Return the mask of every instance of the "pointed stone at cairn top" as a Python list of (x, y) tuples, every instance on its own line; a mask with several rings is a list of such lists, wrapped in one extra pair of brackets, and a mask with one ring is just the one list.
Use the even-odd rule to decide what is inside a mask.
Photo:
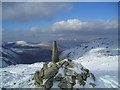
[(59, 58), (57, 45), (56, 41), (53, 41), (52, 46), (52, 62), (56, 63), (57, 62), (59, 61)]

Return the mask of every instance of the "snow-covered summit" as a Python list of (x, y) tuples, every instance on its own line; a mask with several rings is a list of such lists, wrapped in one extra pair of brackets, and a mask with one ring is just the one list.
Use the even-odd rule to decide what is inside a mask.
[(82, 56), (86, 55), (88, 53), (92, 52), (96, 53), (100, 55), (104, 55), (103, 54), (108, 56), (112, 55), (110, 56), (114, 55), (118, 55), (118, 45), (117, 40), (113, 40), (105, 38), (100, 38), (98, 39), (89, 41), (88, 43), (84, 43), (74, 48), (69, 49), (62, 52), (61, 57), (65, 57), (71, 59), (77, 59)]

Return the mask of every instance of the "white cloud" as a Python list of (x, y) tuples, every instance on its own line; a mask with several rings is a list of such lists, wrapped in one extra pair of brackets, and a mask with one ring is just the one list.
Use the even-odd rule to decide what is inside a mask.
[(78, 19), (70, 19), (66, 21), (60, 21), (55, 23), (50, 27), (52, 31), (55, 31), (53, 32), (58, 31), (67, 31), (65, 30), (69, 31), (67, 30), (72, 30), (75, 31), (73, 30), (81, 31), (85, 30), (89, 31), (100, 30), (109, 30), (113, 29), (114, 30), (118, 28), (118, 24), (117, 20), (97, 20), (85, 22), (83, 22)]
[(61, 39), (61, 40), (64, 39), (70, 40), (74, 39), (79, 40), (88, 40), (92, 38), (93, 39), (100, 37), (113, 38), (118, 38), (118, 21), (116, 20), (96, 20), (83, 22), (78, 19), (70, 19), (66, 21), (60, 21), (55, 23), (49, 27), (46, 28), (32, 27), (30, 29), (24, 30), (4, 30), (3, 33), (3, 40), (9, 41), (10, 39), (10, 41), (15, 40), (22, 40), (36, 42), (43, 41), (47, 41)]
[(39, 20), (43, 19), (50, 20), (52, 19), (53, 15), (60, 11), (67, 10), (69, 10), (73, 7), (70, 4), (66, 3), (58, 3), (52, 2), (54, 3), (46, 2), (47, 3), (43, 2), (45, 3), (41, 2), (23, 2), (25, 3), (21, 2), (5, 2), (2, 4), (3, 14), (3, 19), (18, 21), (26, 21), (35, 20)]
[(52, 32), (53, 31), (62, 30), (78, 30), (82, 29), (82, 27), (87, 23), (85, 22), (81, 22), (80, 20), (76, 19), (70, 19), (66, 21), (61, 21), (54, 23), (51, 27)]

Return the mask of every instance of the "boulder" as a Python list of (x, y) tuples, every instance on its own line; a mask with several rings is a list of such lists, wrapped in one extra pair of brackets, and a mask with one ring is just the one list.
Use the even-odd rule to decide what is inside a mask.
[(48, 79), (44, 84), (44, 88), (50, 89), (53, 85), (53, 79)]
[(76, 76), (77, 75), (76, 72), (67, 68), (66, 67), (65, 71), (64, 71), (66, 76)]
[(63, 78), (61, 74), (57, 74), (59, 75), (55, 77), (56, 82), (57, 81), (61, 81), (62, 77)]
[(67, 83), (67, 88), (70, 90), (72, 90), (73, 86), (71, 83)]
[(79, 84), (84, 86), (86, 83), (83, 81), (78, 81)]
[(72, 68), (74, 68), (74, 64), (72, 62), (68, 61), (67, 61), (63, 64), (66, 66)]
[(76, 79), (80, 81), (82, 81), (83, 80), (81, 74), (77, 74)]
[(62, 89), (67, 88), (67, 82), (65, 78), (63, 78), (62, 80), (61, 78), (60, 84), (59, 82), (58, 87), (60, 87)]
[(34, 75), (34, 81), (35, 79), (36, 83), (41, 84), (43, 79), (44, 78), (40, 77), (40, 75), (39, 71), (36, 71)]
[(81, 70), (86, 74), (89, 74), (89, 70), (87, 69), (82, 68)]
[(53, 66), (49, 68), (47, 68), (44, 72), (44, 79), (49, 79), (53, 77), (58, 73), (58, 69), (56, 65), (57, 64), (53, 64)]
[(92, 83), (88, 83), (93, 87), (97, 86), (95, 85), (97, 84)]
[(42, 77), (44, 76), (44, 70), (42, 68), (39, 72), (39, 76)]
[(67, 76), (65, 77), (67, 82), (68, 83), (69, 83), (73, 85), (75, 85), (75, 76)]
[(46, 70), (48, 68), (47, 64), (48, 66), (48, 62), (45, 62), (43, 65), (43, 70)]
[(86, 81), (87, 79), (87, 75), (83, 73), (81, 73), (81, 75), (82, 79)]
[(92, 77), (92, 78), (95, 82), (96, 80), (95, 76), (91, 73), (90, 73)]

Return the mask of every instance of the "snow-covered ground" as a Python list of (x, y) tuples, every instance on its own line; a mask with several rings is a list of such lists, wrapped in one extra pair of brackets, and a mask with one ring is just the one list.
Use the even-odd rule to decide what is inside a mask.
[(34, 87), (32, 88), (36, 87), (33, 85), (34, 83), (33, 79), (32, 81), (33, 75), (34, 74), (36, 70), (40, 70), (42, 68), (43, 62), (40, 63), (28, 64), (26, 64), (12, 65), (4, 68), (0, 70), (0, 73), (2, 73), (0, 76), (0, 81), (2, 81), (0, 87), (9, 88), (19, 88), (23, 87), (24, 88), (29, 88), (27, 87), (31, 88)]
[(119, 57), (118, 53), (119, 51), (117, 41), (118, 40), (114, 41), (116, 40), (102, 39), (97, 39), (99, 40), (95, 40), (90, 42), (86, 44), (83, 44), (77, 47), (64, 51), (61, 56), (64, 57), (66, 57), (75, 61), (81, 64), (87, 68), (91, 71), (94, 72), (95, 75), (97, 79), (97, 81), (98, 82), (95, 82), (100, 84), (96, 86), (100, 88), (117, 88), (118, 86), (118, 55)]
[[(113, 41), (114, 40), (104, 39), (100, 39), (98, 40), (92, 41), (86, 44), (83, 44), (79, 46), (72, 49), (67, 50), (62, 53), (61, 57), (65, 57), (73, 60), (73, 62), (78, 64), (78, 66), (82, 64), (85, 68), (87, 68), (95, 75), (96, 79), (95, 84), (97, 85), (96, 88), (118, 88), (118, 51), (117, 42)], [(43, 64), (43, 62), (37, 62), (39, 63), (29, 64), (25, 64), (13, 65), (6, 67), (2, 69), (0, 69), (0, 73), (2, 73), (2, 75), (0, 75), (0, 81), (2, 81), (0, 87), (9, 88), (22, 88), (20, 87), (27, 88), (33, 88), (37, 86), (34, 86), (34, 80), (32, 80), (34, 74), (36, 70), (40, 70), (42, 68)], [(92, 87), (86, 86), (82, 87), (83, 88), (90, 88)], [(79, 67), (76, 66), (76, 72)], [(76, 87), (81, 88), (80, 86), (75, 86), (76, 89)], [(54, 85), (53, 87), (55, 87)]]

